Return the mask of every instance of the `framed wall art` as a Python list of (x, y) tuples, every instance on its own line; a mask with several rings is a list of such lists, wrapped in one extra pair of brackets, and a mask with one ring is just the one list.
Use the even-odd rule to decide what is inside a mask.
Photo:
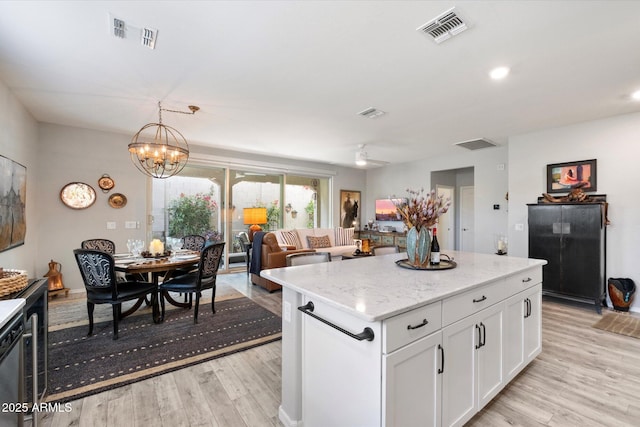
[(587, 160), (552, 164), (547, 165), (547, 193), (565, 193), (577, 188), (590, 192), (597, 191), (597, 159)]
[(3, 156), (0, 156), (0, 170), (1, 174), (0, 183), (0, 251), (4, 251), (17, 246), (23, 245), (26, 233), (26, 212), (25, 208), (26, 198), (26, 167)]
[(344, 228), (349, 228), (353, 227), (358, 228), (358, 224), (360, 223), (360, 211), (361, 195), (360, 191), (346, 190), (340, 190), (340, 225)]

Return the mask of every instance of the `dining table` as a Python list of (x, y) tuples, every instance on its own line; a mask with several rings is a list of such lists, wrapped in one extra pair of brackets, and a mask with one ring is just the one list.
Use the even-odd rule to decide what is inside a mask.
[[(158, 299), (158, 304), (163, 297), (169, 303), (177, 307), (188, 308), (191, 306), (191, 302), (178, 302), (166, 291), (160, 291), (159, 284), (161, 279), (164, 281), (172, 277), (176, 270), (191, 267), (196, 268), (200, 258), (200, 252), (194, 251), (183, 251), (167, 256), (151, 257), (147, 258), (130, 254), (114, 254), (115, 270), (133, 276), (151, 276), (151, 282), (156, 286)], [(146, 298), (140, 298), (132, 307), (121, 314), (123, 318), (137, 311), (144, 302)], [(153, 308), (153, 319), (154, 323), (162, 323), (163, 319), (159, 309)]]

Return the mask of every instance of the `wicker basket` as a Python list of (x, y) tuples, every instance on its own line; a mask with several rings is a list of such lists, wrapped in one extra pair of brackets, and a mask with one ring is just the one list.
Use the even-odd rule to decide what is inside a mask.
[(18, 292), (27, 287), (28, 281), (27, 275), (27, 271), (21, 270), (4, 269), (0, 274), (0, 298), (13, 293)]

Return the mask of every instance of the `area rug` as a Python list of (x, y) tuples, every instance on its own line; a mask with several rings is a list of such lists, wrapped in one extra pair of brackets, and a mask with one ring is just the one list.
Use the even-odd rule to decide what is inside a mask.
[(618, 334), (629, 336), (636, 338), (640, 338), (640, 318), (632, 316), (628, 313), (607, 312), (603, 314), (601, 319), (593, 325), (593, 327), (599, 329)]
[(281, 318), (245, 297), (216, 301), (216, 314), (211, 313), (210, 303), (201, 304), (198, 317), (198, 324), (193, 324), (193, 309), (176, 309), (168, 311), (162, 324), (154, 324), (150, 313), (125, 318), (120, 323), (118, 340), (112, 340), (112, 321), (94, 324), (94, 335), (87, 337), (88, 326), (84, 325), (54, 331), (49, 333), (49, 377), (47, 402), (66, 402), (138, 381), (274, 341), (281, 338)]

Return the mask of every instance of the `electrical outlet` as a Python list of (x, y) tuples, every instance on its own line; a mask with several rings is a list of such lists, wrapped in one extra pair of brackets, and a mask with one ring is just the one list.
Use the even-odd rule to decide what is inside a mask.
[(106, 224), (106, 228), (111, 230), (115, 230), (116, 228), (116, 222), (112, 221), (108, 221)]
[(494, 210), (498, 210), (500, 209), (500, 205), (498, 204), (494, 204), (493, 207)]
[(518, 224), (515, 224), (515, 230), (518, 231), (524, 231), (524, 224), (520, 223), (516, 223)]
[(133, 221), (125, 221), (125, 228), (128, 229), (134, 229), (139, 228), (138, 223), (139, 222)]
[(500, 171), (504, 171), (505, 169), (505, 164), (503, 163), (497, 165), (497, 170)]

